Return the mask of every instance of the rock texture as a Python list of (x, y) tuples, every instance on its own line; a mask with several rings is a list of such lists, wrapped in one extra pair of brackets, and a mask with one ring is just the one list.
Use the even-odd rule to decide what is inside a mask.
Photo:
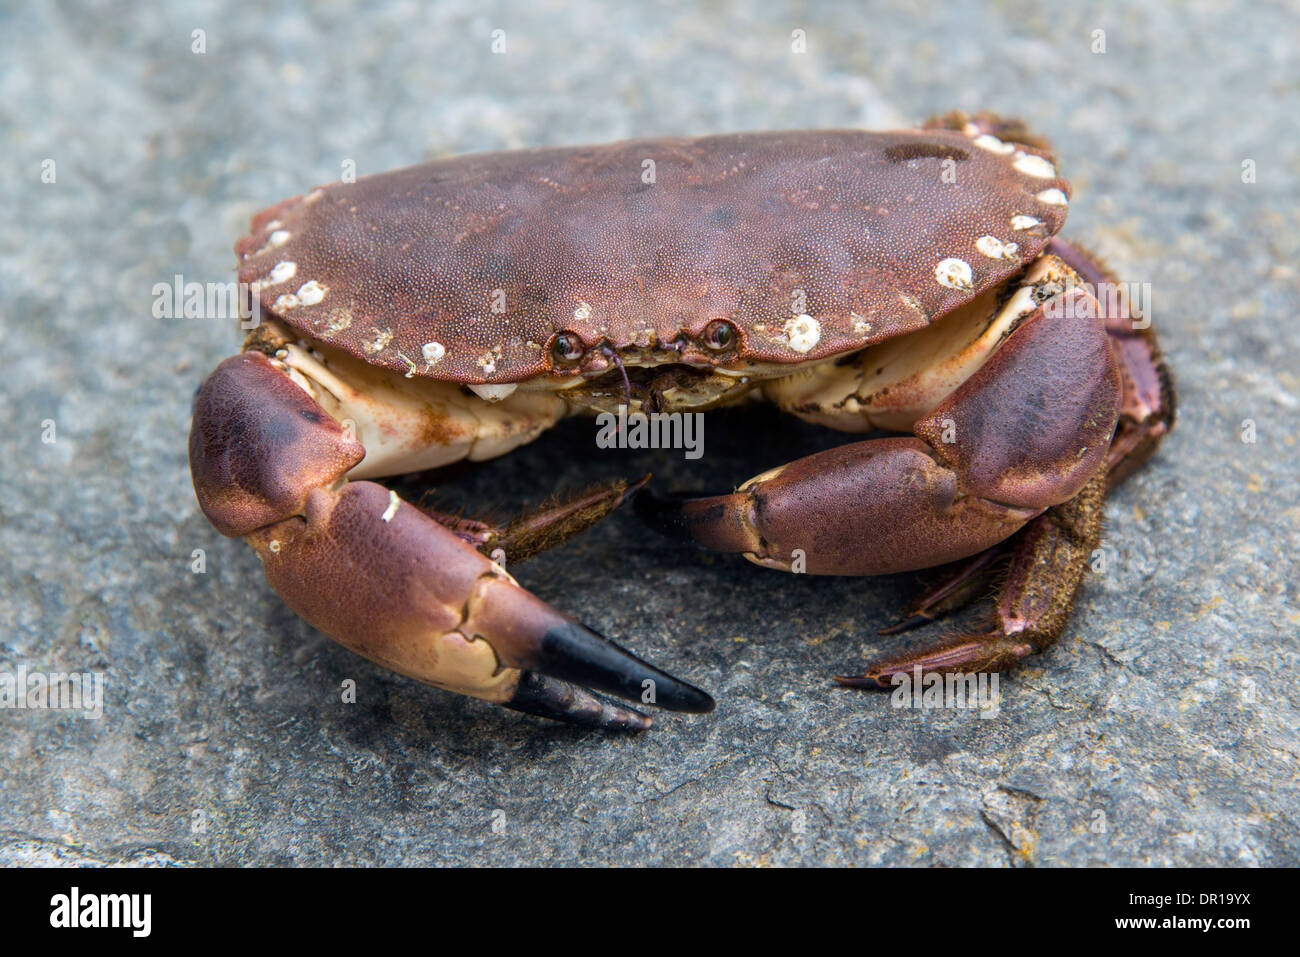
[[(1300, 865), (1296, 557), (1300, 536), (1297, 446), (1300, 154), (1296, 16), (1287, 4), (1141, 3), (1106, 13), (1007, 2), (957, 13), (920, 3), (802, 7), (752, 2), (635, 11), (631, 6), (380, 2), (243, 13), (221, 3), (25, 5), (0, 14), (1, 399), (7, 428), (0, 430), (0, 671), (103, 671), (106, 681), (102, 720), (62, 711), (0, 711), (0, 863), (424, 864), (429, 863)], [(646, 532), (628, 509), (568, 546), (514, 570), (528, 587), (719, 696), (714, 716), (664, 719), (642, 737), (607, 737), (547, 724), (422, 687), (355, 658), (297, 620), (267, 588), (252, 550), (217, 536), (197, 511), (185, 463), (189, 402), (202, 377), (241, 340), (228, 320), (154, 318), (154, 284), (233, 279), (232, 245), (255, 210), (317, 183), (461, 151), (743, 129), (908, 124), (954, 107), (1017, 113), (1053, 140), (1076, 190), (1067, 230), (1152, 291), (1153, 313), (1180, 387), (1181, 423), (1155, 459), (1109, 503), (1106, 572), (1090, 576), (1066, 639), (1001, 684), (1000, 713), (903, 710), (827, 679), (902, 641), (874, 633), (918, 587), (915, 575), (860, 581), (785, 576), (681, 549)], [(596, 450), (591, 425), (574, 421), (520, 453), (444, 480), (438, 500), (506, 512), (559, 487), (654, 470), (659, 489), (719, 489), (838, 438), (761, 411), (710, 419), (704, 457)], [(341, 701), (344, 680), (356, 681), (356, 704)]]

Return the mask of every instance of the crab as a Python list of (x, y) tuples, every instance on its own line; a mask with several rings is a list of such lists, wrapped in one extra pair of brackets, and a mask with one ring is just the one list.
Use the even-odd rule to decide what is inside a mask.
[(848, 433), (886, 432), (768, 469), (726, 494), (697, 497), (636, 495), (636, 510), (656, 528), (775, 570), (865, 576), (943, 566), (943, 576), (885, 634), (941, 618), (980, 595), (993, 598), (984, 624), (836, 678), (852, 686), (887, 687), (902, 673), (1001, 671), (1046, 648), (1061, 634), (1099, 535), (1105, 494), (1152, 452), (1174, 421), (1173, 385), (1151, 329), (1104, 265), (1084, 248), (1059, 237), (1071, 193), (1048, 146), (1014, 119), (951, 113), (914, 130), (763, 132), (459, 156), (318, 188), (263, 210), (238, 245), (239, 275), (262, 319), (239, 354), (220, 363), (196, 395), (189, 450), (197, 501), (215, 529), (254, 546), (271, 587), (305, 620), (349, 648), (405, 676), (524, 712), (611, 729), (644, 730), (650, 716), (607, 696), (693, 714), (715, 707), (708, 693), (653, 666), (524, 589), (504, 568), (582, 531), (639, 490), (644, 481), (601, 485), (502, 525), (449, 515), (406, 500), (375, 480), (505, 454), (572, 413), (696, 412), (763, 399), (810, 422)]

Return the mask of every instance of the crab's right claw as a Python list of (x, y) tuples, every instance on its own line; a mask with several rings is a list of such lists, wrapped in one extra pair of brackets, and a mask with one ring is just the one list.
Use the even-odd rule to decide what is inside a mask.
[(269, 583), (300, 616), (347, 647), (394, 670), (430, 684), (534, 714), (612, 729), (642, 730), (651, 724), (645, 715), (594, 696), (587, 688), (678, 711), (705, 712), (715, 707), (710, 695), (657, 669), (542, 601), (462, 538), (382, 486), (365, 480), (340, 485), (337, 480), (359, 457), (360, 448), (302, 391), (261, 355), (247, 354), (222, 364), (198, 395), (190, 459), (200, 505), (216, 527), (228, 535), (241, 535), (259, 551)]
[(651, 721), (636, 711), (602, 702), (585, 688), (679, 711), (710, 711), (715, 703), (706, 693), (666, 674), (554, 608), (516, 583), (500, 566), (382, 486), (365, 481), (349, 483), (336, 491), (316, 490), (307, 497), (305, 515), (246, 536), (261, 555), (269, 583), (302, 617), (356, 652), (421, 681), (532, 713), (612, 728), (641, 730)]

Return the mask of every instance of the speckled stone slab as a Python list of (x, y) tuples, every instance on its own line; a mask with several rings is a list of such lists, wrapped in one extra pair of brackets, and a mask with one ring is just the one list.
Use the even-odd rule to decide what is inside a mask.
[[(26, 4), (0, 11), (0, 369), (0, 671), (103, 673), (103, 717), (60, 711), (0, 710), (0, 863), (428, 864), (432, 863), (987, 864), (1300, 864), (1297, 606), (1300, 191), (1299, 23), (1288, 4), (1133, 4), (1107, 14), (1021, 2), (975, 7), (900, 3), (799, 7), (755, 2), (638, 9), (632, 5), (379, 2), (237, 12), (234, 4)], [(197, 510), (185, 461), (190, 400), (202, 377), (241, 340), (231, 321), (155, 317), (155, 284), (232, 281), (235, 243), (253, 211), (322, 182), (464, 151), (763, 128), (905, 125), (952, 108), (1016, 113), (1052, 140), (1075, 190), (1067, 234), (1097, 249), (1126, 279), (1151, 284), (1152, 314), (1180, 386), (1180, 424), (1153, 461), (1109, 502), (1105, 571), (1090, 576), (1062, 643), (1001, 682), (999, 712), (895, 710), (887, 697), (837, 688), (827, 676), (906, 642), (874, 635), (924, 579), (847, 580), (787, 576), (681, 548), (646, 531), (629, 511), (516, 571), (525, 586), (719, 697), (714, 715), (664, 718), (641, 737), (607, 737), (541, 722), (418, 685), (352, 656), (299, 621), (267, 588), (252, 550), (216, 535)], [(591, 423), (572, 421), (521, 452), (452, 477), (434, 491), (440, 502), (503, 514), (560, 487), (653, 470), (658, 489), (719, 489), (842, 438), (760, 410), (710, 418), (704, 455), (596, 450)]]

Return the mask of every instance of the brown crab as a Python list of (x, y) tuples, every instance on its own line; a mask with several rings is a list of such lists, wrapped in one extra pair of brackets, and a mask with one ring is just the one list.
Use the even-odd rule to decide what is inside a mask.
[(517, 561), (597, 521), (633, 489), (624, 483), (598, 489), (500, 528), (419, 509), (370, 479), (504, 454), (576, 411), (697, 411), (760, 396), (807, 420), (849, 432), (894, 431), (775, 467), (719, 497), (671, 500), (639, 497), (640, 511), (655, 524), (769, 568), (864, 576), (955, 563), (891, 632), (932, 619), (976, 596), (997, 564), (996, 613), (983, 632), (953, 636), (841, 682), (882, 687), (898, 672), (1003, 670), (1059, 636), (1099, 532), (1104, 492), (1150, 453), (1174, 420), (1172, 387), (1154, 338), (1094, 256), (1058, 238), (1070, 192), (1045, 144), (1012, 120), (951, 114), (910, 132), (814, 131), (646, 140), (457, 157), (316, 189), (262, 211), (238, 246), (240, 273), (267, 319), (207, 380), (196, 400), (189, 450), (198, 503), (217, 530), (253, 544), (273, 588), (304, 618), (346, 646), (405, 675), (519, 710), (611, 728), (647, 728), (648, 717), (590, 694), (590, 689), (692, 713), (713, 708), (709, 695), (656, 669), (532, 595), (486, 555), (498, 548)]

